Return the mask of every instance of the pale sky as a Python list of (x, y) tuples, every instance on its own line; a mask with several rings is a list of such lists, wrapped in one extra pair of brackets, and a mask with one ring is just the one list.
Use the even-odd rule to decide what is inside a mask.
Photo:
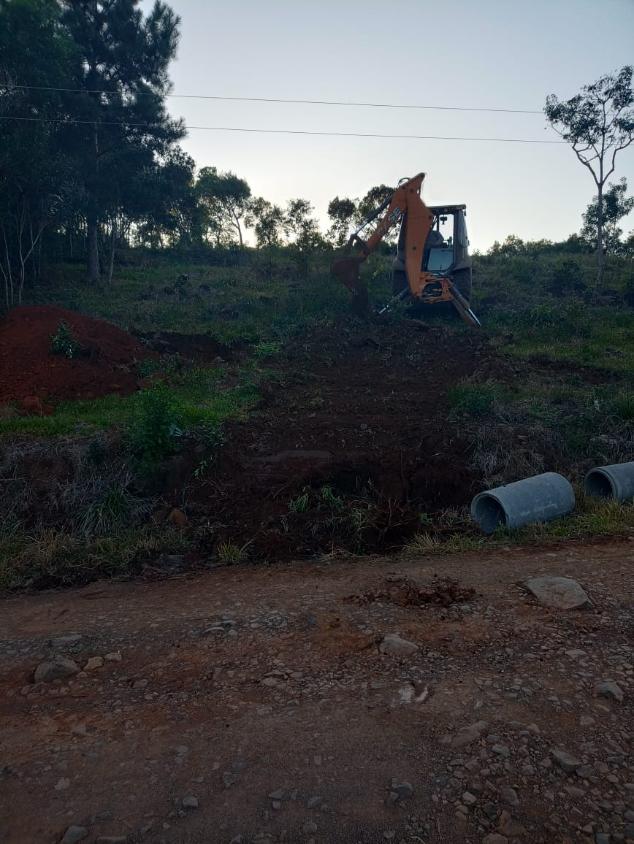
[[(182, 20), (179, 52), (171, 70), (175, 93), (231, 96), (318, 99), (541, 110), (549, 92), (565, 99), (601, 75), (634, 61), (634, 0), (380, 0), (245, 0), (223, 3), (206, 0), (171, 0), (170, 4)], [(254, 193), (280, 204), (298, 196), (311, 200), (324, 227), (328, 202), (334, 195), (359, 197), (377, 183), (395, 184), (402, 177), (427, 172), (422, 196), (430, 204), (466, 202), (472, 248), (485, 249), (512, 232), (525, 239), (561, 239), (580, 228), (582, 212), (594, 194), (594, 182), (568, 146), (505, 143), (248, 134), (191, 130), (183, 145), (200, 167), (213, 165), (222, 170), (231, 170), (248, 181)], [(540, 115), (429, 111), (169, 99), (170, 112), (192, 125), (544, 139), (558, 139)], [(625, 176), (634, 191), (634, 145), (617, 158), (616, 178)], [(634, 229), (634, 215), (629, 215), (624, 230)]]

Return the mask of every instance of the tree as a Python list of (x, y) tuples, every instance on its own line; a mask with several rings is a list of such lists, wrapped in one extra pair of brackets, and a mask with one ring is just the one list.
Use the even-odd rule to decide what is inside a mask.
[(146, 18), (138, 8), (138, 0), (60, 0), (63, 10), (62, 21), (75, 46), (76, 58), (74, 70), (76, 84), (83, 92), (73, 95), (74, 116), (82, 122), (66, 126), (67, 144), (75, 159), (85, 198), (83, 209), (87, 224), (89, 281), (96, 282), (100, 276), (99, 245), (99, 227), (106, 220), (112, 220), (132, 202), (138, 212), (139, 198), (138, 174), (152, 172), (154, 159), (166, 155), (171, 147), (185, 133), (182, 124), (169, 118), (165, 108), (165, 95), (169, 92), (168, 66), (177, 49), (179, 19), (166, 4), (157, 0)]
[(164, 245), (190, 245), (201, 240), (202, 224), (194, 183), (195, 161), (176, 145), (162, 158), (153, 162), (150, 169), (137, 174), (137, 184), (131, 185), (131, 192), (137, 196), (138, 206), (128, 203), (127, 215), (137, 223), (137, 236), (140, 243), (159, 248)]
[[(0, 275), (4, 288), (4, 304), (7, 308), (21, 301), (28, 275), (34, 280), (39, 273), (42, 238), (46, 228), (61, 220), (76, 189), (73, 167), (64, 145), (59, 121), (68, 114), (63, 91), (40, 90), (45, 87), (64, 88), (73, 84), (67, 72), (73, 58), (73, 45), (61, 27), (59, 7), (55, 0), (0, 0), (0, 112), (5, 119), (0, 120)], [(19, 86), (38, 86), (33, 91)]]
[(634, 93), (632, 89), (632, 66), (626, 66), (614, 74), (603, 76), (594, 83), (583, 87), (581, 93), (565, 101), (561, 101), (553, 94), (547, 98), (545, 109), (546, 116), (551, 125), (572, 148), (578, 159), (590, 172), (597, 188), (596, 243), (597, 269), (597, 287), (602, 285), (604, 268), (604, 192), (607, 181), (615, 169), (617, 153), (631, 144), (634, 139)]
[(256, 197), (251, 202), (245, 220), (246, 225), (254, 228), (258, 248), (269, 248), (281, 244), (285, 221), (284, 211), (278, 206), (260, 197)]
[(247, 182), (231, 172), (219, 173), (216, 167), (206, 167), (201, 169), (196, 184), (196, 192), (206, 213), (208, 232), (212, 233), (217, 245), (225, 245), (235, 242), (236, 234), (241, 248), (244, 244), (242, 227), (248, 213), (251, 190)]
[(621, 244), (622, 229), (618, 226), (618, 222), (630, 213), (634, 207), (634, 197), (626, 197), (627, 185), (626, 179), (622, 178), (618, 183), (609, 185), (602, 198), (602, 209), (599, 208), (599, 197), (595, 196), (583, 216), (584, 224), (580, 235), (595, 251), (597, 247), (597, 235), (599, 222), (601, 218), (603, 230), (603, 251), (607, 254), (617, 252)]
[(509, 234), (501, 245), (499, 241), (495, 241), (487, 254), (508, 257), (523, 254), (526, 252), (526, 246), (523, 240), (515, 234)]
[(350, 227), (356, 212), (357, 207), (354, 200), (347, 198), (340, 198), (337, 196), (329, 203), (327, 211), (331, 224), (328, 235), (335, 246), (343, 246), (347, 240)]
[(390, 199), (394, 192), (394, 188), (383, 184), (372, 187), (357, 204), (355, 219), (356, 224), (359, 225), (385, 202)]
[(308, 274), (310, 257), (318, 249), (323, 247), (325, 243), (317, 222), (312, 215), (313, 207), (308, 200), (298, 198), (288, 202), (284, 217), (284, 226), (289, 240), (289, 244), (299, 269), (304, 275)]

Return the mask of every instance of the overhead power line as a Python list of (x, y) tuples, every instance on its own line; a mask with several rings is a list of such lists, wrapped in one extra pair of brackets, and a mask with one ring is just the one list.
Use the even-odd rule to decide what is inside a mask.
[[(544, 114), (541, 110), (506, 108), (408, 104), (404, 103), (392, 103), (305, 99), (262, 97), (230, 96), (201, 94), (187, 94), (169, 93), (163, 96), (175, 99), (195, 99), (221, 101), (250, 102), (321, 105), (345, 107), (359, 107), (393, 109), (424, 110), (505, 113), (530, 114)], [(10, 85), (14, 89), (53, 92), (100, 94), (111, 95), (118, 92), (99, 89), (90, 89), (63, 87), (16, 85)], [(157, 96), (151, 92), (135, 92), (135, 96)]]
[[(565, 141), (519, 138), (453, 136), (406, 134), (393, 134), (353, 132), (285, 129), (240, 127), (187, 125), (182, 127), (187, 131), (194, 130), (224, 132), (279, 134), (336, 137), (346, 137), (392, 139), (427, 140), (461, 141), (476, 142), (499, 142), (529, 144), (564, 144)], [(18, 121), (89, 125), (114, 126), (123, 126), (135, 128), (153, 128), (151, 124), (120, 121), (102, 121), (71, 119), (42, 118), (2, 115), (0, 120), (14, 120)]]

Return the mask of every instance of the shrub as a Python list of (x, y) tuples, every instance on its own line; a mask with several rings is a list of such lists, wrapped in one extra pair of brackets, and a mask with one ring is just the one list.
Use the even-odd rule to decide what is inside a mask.
[(628, 391), (622, 391), (613, 398), (610, 403), (610, 408), (613, 415), (624, 421), (629, 422), (634, 421), (634, 392)]
[(321, 488), (320, 493), (322, 502), (328, 507), (333, 510), (341, 510), (344, 505), (343, 499), (336, 494), (331, 486), (326, 485)]
[(128, 438), (132, 452), (136, 455), (144, 468), (152, 468), (175, 452), (178, 437), (182, 434), (179, 424), (179, 408), (173, 392), (164, 384), (158, 384), (150, 389), (142, 391), (138, 396), (137, 407), (133, 422), (128, 434)]
[(305, 491), (304, 493), (291, 500), (289, 503), (289, 511), (296, 513), (305, 513), (309, 508), (309, 502), (310, 496), (308, 491)]
[(572, 259), (566, 258), (554, 265), (551, 278), (548, 287), (552, 294), (559, 297), (574, 293), (579, 293), (585, 291), (585, 284), (583, 278), (582, 269), (578, 262)]
[(80, 345), (74, 336), (68, 324), (62, 320), (59, 324), (55, 333), (51, 337), (51, 350), (53, 354), (62, 355), (70, 359), (76, 357), (80, 350)]
[(246, 550), (246, 545), (241, 547), (229, 542), (219, 543), (217, 550), (217, 556), (219, 561), (227, 565), (236, 564), (244, 561), (247, 557)]
[(141, 517), (149, 512), (151, 505), (149, 500), (140, 499), (131, 494), (123, 485), (112, 486), (97, 500), (91, 503), (82, 514), (79, 520), (79, 527), (82, 534), (87, 537), (103, 535), (119, 530), (130, 525)]

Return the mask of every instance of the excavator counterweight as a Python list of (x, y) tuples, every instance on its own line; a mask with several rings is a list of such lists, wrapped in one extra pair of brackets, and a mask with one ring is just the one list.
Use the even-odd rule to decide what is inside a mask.
[[(374, 211), (350, 237), (347, 244), (347, 252), (356, 252), (337, 259), (331, 264), (331, 271), (353, 294), (354, 310), (369, 310), (368, 292), (360, 277), (360, 267), (391, 229), (400, 223), (397, 251), (393, 266), (393, 301), (409, 297), (424, 304), (450, 303), (468, 324), (481, 325), (470, 306), (472, 271), (468, 247), (464, 205), (426, 207), (420, 195), (425, 173), (419, 173), (413, 178), (401, 181), (390, 198)], [(360, 232), (377, 218), (379, 222), (366, 242), (360, 236)], [(380, 311), (390, 310), (391, 302)]]

